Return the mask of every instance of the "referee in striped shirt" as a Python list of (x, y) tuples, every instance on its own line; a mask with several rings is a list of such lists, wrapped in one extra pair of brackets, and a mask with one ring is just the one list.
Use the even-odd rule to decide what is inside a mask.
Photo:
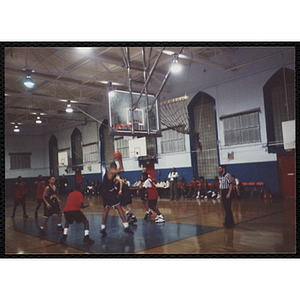
[(234, 227), (234, 222), (232, 213), (231, 208), (231, 204), (232, 200), (231, 195), (232, 195), (233, 183), (232, 178), (230, 174), (226, 172), (226, 166), (224, 165), (220, 165), (218, 171), (219, 169), (219, 187), (220, 191), (219, 196), (220, 194), (220, 200), (222, 200), (224, 209), (225, 211), (225, 221), (223, 224), (225, 227), (230, 228)]

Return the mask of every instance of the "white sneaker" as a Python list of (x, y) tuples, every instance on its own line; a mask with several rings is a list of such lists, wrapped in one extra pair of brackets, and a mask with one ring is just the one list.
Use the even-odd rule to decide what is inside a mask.
[(212, 198), (216, 196), (216, 193), (214, 191), (212, 194)]
[(159, 223), (164, 223), (165, 221), (166, 220), (159, 218), (161, 219), (159, 219), (154, 222)]
[(196, 199), (199, 199), (199, 195), (197, 195)]
[(165, 222), (165, 220), (163, 216), (161, 215), (157, 216), (157, 219), (155, 221), (156, 223), (160, 223)]
[(207, 199), (209, 197), (205, 196), (204, 199)]

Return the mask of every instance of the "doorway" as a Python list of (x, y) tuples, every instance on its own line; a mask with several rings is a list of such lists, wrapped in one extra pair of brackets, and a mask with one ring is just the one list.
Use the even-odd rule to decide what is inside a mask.
[(278, 153), (277, 156), (278, 167), (279, 175), (280, 189), (280, 193), (285, 197), (295, 197), (296, 183), (295, 161), (295, 152), (288, 152), (284, 153)]

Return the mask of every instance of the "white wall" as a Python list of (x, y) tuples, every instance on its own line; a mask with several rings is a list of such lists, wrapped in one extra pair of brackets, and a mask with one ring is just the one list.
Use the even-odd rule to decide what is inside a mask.
[[(19, 175), (23, 177), (36, 177), (40, 174), (43, 176), (49, 176), (48, 151), (48, 144), (46, 144), (43, 136), (27, 136), (20, 135), (16, 134), (7, 134), (5, 138), (5, 178), (17, 178)], [(10, 169), (10, 158), (9, 153), (32, 153), (31, 158), (31, 169), (13, 170)]]
[(155, 167), (158, 169), (169, 169), (174, 167), (176, 168), (187, 167), (191, 167), (190, 143), (190, 136), (186, 134), (185, 137), (185, 144), (186, 150), (181, 152), (177, 152), (164, 154), (161, 153), (161, 139), (159, 138), (157, 139), (158, 157), (158, 165)]
[[(98, 122), (94, 121), (88, 121), (84, 124), (79, 124), (76, 126), (73, 126), (69, 128), (62, 128), (58, 131), (54, 132), (54, 134), (57, 138), (58, 144), (58, 150), (65, 149), (69, 149), (70, 161), (71, 163), (72, 161), (71, 136), (73, 131), (76, 127), (81, 132), (82, 136), (82, 146), (83, 144), (82, 150), (84, 166), (82, 172), (83, 175), (93, 173), (100, 173), (100, 152), (99, 133), (99, 129), (98, 131), (99, 126)], [(93, 154), (92, 161), (86, 161), (87, 156), (92, 150), (94, 154), (94, 147), (84, 145), (96, 143), (98, 155), (94, 155)], [(66, 167), (59, 167), (59, 175), (65, 174)], [(75, 174), (75, 170), (74, 172), (71, 167), (67, 170), (69, 171), (68, 175)], [(48, 136), (48, 140), (51, 138)]]
[[(263, 92), (263, 86), (276, 71), (282, 67), (282, 59), (280, 55), (259, 62), (229, 73), (226, 77), (226, 72), (219, 69), (217, 75), (214, 79), (213, 72), (216, 68), (205, 66), (207, 71), (203, 71), (204, 65), (198, 64), (198, 72), (193, 68), (187, 83), (187, 77), (182, 80), (178, 78), (170, 78), (172, 90), (169, 94), (162, 94), (162, 98), (170, 99), (182, 96), (186, 92), (192, 94), (202, 91), (213, 97), (216, 101), (216, 111), (218, 138), (220, 142), (220, 157), (221, 163), (232, 164), (256, 162), (276, 161), (276, 154), (268, 154), (266, 147), (267, 139)], [(49, 175), (49, 162), (48, 145), (50, 134), (43, 136), (20, 136), (9, 134), (6, 138), (5, 169), (7, 178), (15, 178), (20, 175), (24, 177), (35, 177), (39, 174)], [(261, 143), (224, 147), (223, 123), (219, 118), (224, 115), (245, 111), (254, 108), (260, 108)], [(100, 158), (99, 123), (87, 118), (88, 122), (76, 126), (82, 132), (82, 145), (97, 142), (99, 156), (97, 161), (85, 164), (82, 174), (101, 173)], [(186, 151), (169, 154), (161, 154), (160, 138), (157, 139), (158, 157), (158, 164), (155, 169), (165, 169), (185, 167), (191, 167), (190, 147), (189, 136), (186, 134)], [(10, 170), (10, 160), (8, 155), (12, 152), (32, 152), (32, 168), (28, 170), (16, 171)], [(69, 149), (71, 158), (71, 135), (75, 126), (57, 128), (53, 133), (58, 140), (58, 149)], [(141, 170), (136, 159), (124, 159), (124, 166), (127, 171)], [(294, 69), (293, 55), (285, 54), (285, 67)], [(105, 108), (99, 107), (93, 112), (88, 112), (98, 119), (97, 115), (107, 116)], [(234, 159), (227, 161), (228, 152), (234, 152)], [(88, 154), (88, 148), (83, 147), (83, 155)], [(64, 173), (64, 168), (60, 168), (60, 176)], [(74, 173), (71, 169), (69, 175)], [(87, 167), (91, 165), (91, 171)]]

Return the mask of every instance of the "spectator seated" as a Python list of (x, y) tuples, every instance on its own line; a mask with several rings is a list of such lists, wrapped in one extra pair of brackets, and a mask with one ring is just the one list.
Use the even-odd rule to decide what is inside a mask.
[(199, 182), (197, 180), (195, 176), (193, 176), (193, 178), (191, 182), (190, 182), (186, 185), (188, 189), (188, 193), (187, 197), (196, 197), (197, 186)]
[(180, 195), (182, 197), (186, 197), (187, 195), (186, 183), (185, 182), (184, 177), (181, 177), (179, 182), (178, 183), (178, 195)]
[(206, 181), (202, 175), (200, 178), (200, 180), (198, 184), (196, 189), (197, 193), (197, 197), (195, 198), (200, 199), (198, 198), (204, 199), (202, 198), (206, 199), (208, 198), (207, 193), (208, 186)]

